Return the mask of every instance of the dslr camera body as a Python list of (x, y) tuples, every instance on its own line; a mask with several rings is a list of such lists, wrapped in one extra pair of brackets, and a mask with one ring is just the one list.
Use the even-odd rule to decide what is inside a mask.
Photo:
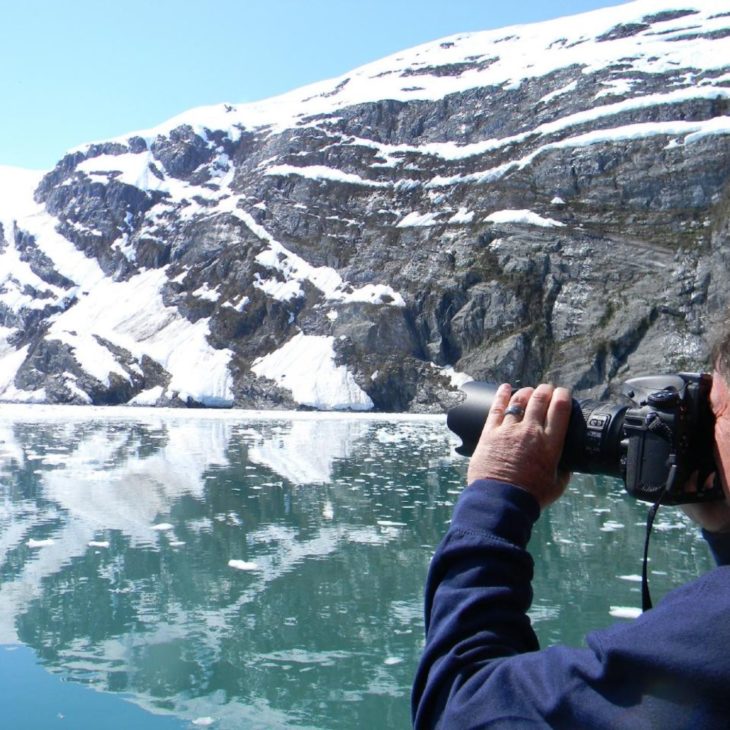
[[(634, 378), (625, 382), (622, 389), (622, 402), (574, 400), (560, 465), (564, 470), (607, 475), (622, 478), (628, 493), (636, 499), (673, 505), (716, 500), (724, 497), (719, 477), (709, 478), (717, 470), (714, 461), (714, 419), (708, 399), (713, 379), (709, 374), (680, 373), (668, 375), (652, 375)], [(448, 412), (447, 425), (463, 442), (456, 452), (469, 457), (474, 451), (493, 400), (497, 385), (473, 380), (462, 387), (467, 398)]]

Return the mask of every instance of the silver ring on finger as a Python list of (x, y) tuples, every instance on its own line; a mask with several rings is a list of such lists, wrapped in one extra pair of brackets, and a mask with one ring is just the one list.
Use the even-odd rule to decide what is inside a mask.
[(522, 406), (515, 404), (508, 406), (504, 413), (504, 416), (516, 416), (517, 420), (521, 420), (524, 415), (525, 410)]

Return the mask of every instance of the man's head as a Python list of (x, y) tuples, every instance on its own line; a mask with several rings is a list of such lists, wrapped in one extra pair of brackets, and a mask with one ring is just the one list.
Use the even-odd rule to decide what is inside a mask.
[(727, 315), (717, 335), (712, 350), (712, 360), (714, 368), (713, 386), (710, 395), (710, 404), (716, 420), (715, 425), (715, 457), (726, 494), (730, 500), (730, 327), (730, 315)]
[(723, 532), (730, 531), (730, 384), (730, 318), (727, 318), (716, 338), (712, 350), (713, 382), (709, 398), (711, 409), (715, 417), (714, 435), (715, 439), (715, 460), (720, 478), (726, 497), (724, 501), (682, 505), (685, 512), (705, 529), (711, 532)]

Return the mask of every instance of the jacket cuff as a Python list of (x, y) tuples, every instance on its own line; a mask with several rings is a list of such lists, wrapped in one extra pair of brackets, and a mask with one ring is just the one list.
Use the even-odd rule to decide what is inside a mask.
[(526, 490), (501, 481), (484, 479), (474, 481), (462, 493), (454, 509), (451, 528), (484, 535), (495, 536), (520, 547), (526, 547), (530, 537), (532, 526), (541, 514), (537, 500)]

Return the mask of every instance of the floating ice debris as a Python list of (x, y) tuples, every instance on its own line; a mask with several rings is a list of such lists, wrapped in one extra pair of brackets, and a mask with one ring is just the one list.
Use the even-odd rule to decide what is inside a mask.
[(382, 527), (405, 527), (407, 523), (384, 520), (377, 520), (377, 524)]
[(600, 529), (601, 531), (608, 532), (616, 531), (620, 529), (624, 528), (624, 525), (620, 523), (612, 521), (607, 521)]
[(682, 522), (676, 522), (672, 523), (659, 523), (654, 526), (654, 529), (661, 532), (675, 530), (683, 530), (687, 528), (686, 523)]
[(611, 606), (609, 612), (612, 617), (619, 618), (635, 618), (641, 615), (642, 611), (639, 607), (633, 607)]
[(43, 539), (39, 540), (33, 539), (29, 539), (26, 543), (28, 547), (33, 548), (38, 548), (53, 545), (54, 543), (53, 539), (47, 538), (49, 539)]
[(155, 525), (154, 526), (153, 524), (152, 529), (158, 531), (168, 531), (174, 529), (173, 525), (169, 523), (160, 523)]
[(109, 548), (110, 546), (110, 542), (108, 541), (89, 541), (88, 544), (89, 547), (98, 548)]
[(641, 582), (642, 579), (640, 575), (623, 575), (617, 577), (621, 580), (622, 580), (634, 582)]
[(208, 717), (201, 717), (192, 721), (192, 725), (200, 727), (208, 727), (214, 724), (215, 721), (214, 718)]
[(235, 569), (239, 570), (248, 571), (254, 571), (259, 569), (257, 564), (253, 562), (249, 562), (241, 560), (232, 559), (228, 561), (228, 566)]
[(384, 664), (388, 666), (392, 666), (400, 664), (403, 662), (403, 659), (398, 657), (389, 657), (385, 659)]

